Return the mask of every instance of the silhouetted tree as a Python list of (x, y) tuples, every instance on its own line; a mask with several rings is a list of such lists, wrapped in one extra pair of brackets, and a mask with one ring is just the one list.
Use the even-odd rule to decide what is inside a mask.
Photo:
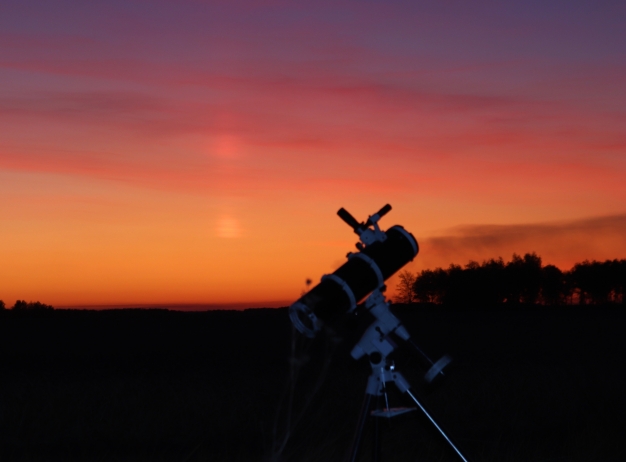
[(450, 267), (451, 275), (448, 291), (454, 291), (447, 295), (447, 299), (454, 304), (463, 304), (475, 306), (483, 306), (493, 303), (494, 295), (494, 286), (490, 276), (490, 266), (484, 261), (482, 265), (475, 261), (470, 261), (462, 270), (458, 267)]
[(613, 268), (615, 280), (615, 291), (616, 301), (621, 301), (622, 305), (626, 305), (626, 260), (614, 260), (613, 264)]
[(607, 265), (607, 276), (609, 280), (611, 291), (610, 298), (613, 303), (625, 303), (624, 296), (624, 291), (626, 284), (626, 260), (619, 260), (615, 259), (615, 260), (605, 262)]
[(498, 305), (504, 302), (508, 304), (535, 304), (540, 303), (554, 305), (573, 303), (575, 299), (581, 304), (626, 303), (626, 260), (608, 260), (604, 262), (586, 261), (576, 264), (571, 271), (563, 272), (554, 265), (542, 266), (541, 258), (534, 253), (527, 253), (522, 257), (514, 253), (511, 261), (505, 264), (501, 258), (485, 261), (480, 264), (472, 260), (464, 267), (452, 264), (448, 269), (423, 270), (417, 275), (413, 287), (416, 301), (453, 305), (464, 305), (484, 307)]
[(517, 304), (521, 301), (522, 287), (522, 269), (523, 262), (520, 256), (516, 254), (513, 254), (512, 260), (508, 262), (504, 270), (505, 280), (505, 288), (506, 296), (505, 301), (510, 304)]
[(541, 298), (544, 304), (551, 305), (559, 305), (566, 302), (567, 293), (566, 288), (565, 278), (563, 273), (560, 269), (553, 265), (548, 265), (542, 268), (541, 289)]
[(17, 311), (26, 309), (27, 305), (27, 302), (23, 300), (17, 300), (13, 306), (12, 309)]
[(23, 300), (17, 300), (12, 308), (12, 309), (17, 311), (24, 310), (31, 310), (35, 311), (48, 310), (52, 310), (53, 308), (52, 306), (44, 304), (38, 301), (36, 302), (27, 302)]
[(505, 265), (501, 257), (498, 259), (493, 259), (483, 262), (482, 265), (476, 267), (474, 271), (476, 272), (475, 283), (478, 290), (478, 294), (476, 301), (479, 305), (486, 306), (491, 306), (499, 304), (503, 302), (506, 296), (505, 283), (505, 272), (504, 274)]
[(590, 272), (592, 276), (590, 291), (591, 298), (594, 304), (603, 304), (612, 301), (613, 291), (613, 280), (611, 272), (611, 266), (612, 262), (610, 261), (601, 262), (593, 261), (591, 265), (592, 267)]
[(0, 311), (6, 309), (5, 302), (2, 300), (0, 300)]
[(525, 254), (523, 258), (516, 254), (513, 254), (512, 261), (507, 264), (505, 268), (506, 292), (506, 301), (513, 304), (524, 303), (533, 304), (537, 302), (541, 287), (541, 258), (534, 253), (530, 254)]
[(454, 302), (458, 303), (462, 303), (473, 306), (476, 306), (480, 304), (484, 287), (483, 281), (481, 277), (481, 267), (479, 263), (475, 261), (470, 261), (465, 267), (463, 271), (459, 272), (456, 278), (457, 288), (462, 299)]
[(564, 283), (563, 294), (566, 304), (574, 304), (577, 293), (572, 272), (573, 271), (566, 271), (563, 273), (564, 279)]
[(446, 271), (447, 275), (446, 284), (443, 288), (443, 294), (442, 292), (441, 303), (449, 305), (462, 305), (466, 297), (467, 292), (466, 288), (467, 284), (463, 274), (462, 266), (451, 264)]
[(588, 304), (591, 300), (590, 291), (592, 283), (591, 282), (592, 277), (591, 270), (591, 263), (586, 259), (584, 262), (576, 264), (571, 271), (571, 277), (572, 285), (578, 297), (578, 301), (580, 305)]
[(395, 301), (399, 303), (412, 303), (416, 301), (415, 293), (414, 288), (414, 284), (416, 280), (416, 276), (411, 272), (407, 270), (403, 270), (399, 275), (399, 282), (396, 289), (397, 291)]
[(434, 270), (423, 270), (417, 276), (413, 286), (416, 300), (420, 302), (431, 303), (442, 303), (447, 283), (448, 273), (440, 267)]
[(584, 260), (586, 261), (576, 264), (571, 272), (573, 284), (578, 294), (580, 304), (601, 304), (609, 302), (623, 301), (624, 277), (622, 273), (622, 269), (624, 260), (619, 261), (617, 260), (601, 262)]

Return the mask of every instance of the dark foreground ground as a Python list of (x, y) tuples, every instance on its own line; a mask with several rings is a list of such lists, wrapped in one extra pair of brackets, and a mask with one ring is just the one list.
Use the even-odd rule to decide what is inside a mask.
[[(353, 361), (348, 354), (354, 340), (349, 335), (337, 344), (329, 335), (307, 342), (296, 338), (300, 368), (293, 398), (293, 411), (288, 422), (288, 392), (292, 331), (285, 309), (194, 313), (151, 311), (0, 313), (0, 461), (340, 461), (349, 449), (369, 370), (367, 363)], [(421, 346), (435, 354), (449, 353), (455, 360), (446, 380), (433, 391), (416, 385), (419, 394), (473, 461), (626, 461), (626, 382), (623, 363), (626, 356), (626, 312), (618, 309), (576, 308), (482, 312), (422, 307), (399, 307), (398, 313)], [(419, 413), (415, 412), (381, 422), (383, 461), (449, 461), (457, 460)], [(396, 365), (418, 385), (418, 365), (410, 354), (400, 354)], [(360, 460), (371, 460), (371, 421)], [(407, 404), (400, 395), (390, 394), (391, 405)], [(292, 430), (286, 444), (279, 450), (286, 428)]]

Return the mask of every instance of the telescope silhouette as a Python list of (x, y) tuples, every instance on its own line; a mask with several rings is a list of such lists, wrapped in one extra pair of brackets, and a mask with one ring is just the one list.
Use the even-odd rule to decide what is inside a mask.
[[(289, 314), (292, 322), (299, 332), (309, 337), (315, 337), (324, 325), (331, 326), (339, 319), (359, 309), (368, 311), (374, 319), (351, 351), (351, 356), (357, 360), (367, 356), (371, 367), (371, 374), (368, 380), (363, 403), (349, 458), (351, 462), (356, 461), (367, 418), (389, 418), (419, 409), (428, 419), (463, 462), (469, 462), (458, 447), (431, 414), (389, 357), (398, 347), (397, 339), (402, 340), (416, 351), (426, 371), (424, 378), (428, 384), (443, 376), (443, 369), (452, 361), (447, 354), (434, 363), (413, 340), (407, 330), (391, 311), (389, 302), (384, 297), (385, 281), (404, 266), (415, 258), (419, 251), (418, 243), (412, 234), (398, 224), (382, 232), (377, 222), (391, 210), (391, 205), (387, 204), (364, 222), (359, 222), (343, 207), (336, 213), (348, 224), (359, 237), (359, 241), (356, 245), (358, 252), (350, 252), (347, 256), (348, 261), (331, 274), (324, 275), (319, 283), (289, 307)], [(416, 406), (391, 408), (388, 403), (387, 391), (389, 383), (394, 383), (401, 392), (409, 396)], [(378, 403), (383, 395), (386, 408), (370, 410), (372, 401)], [(374, 446), (378, 448), (378, 430), (375, 430)]]

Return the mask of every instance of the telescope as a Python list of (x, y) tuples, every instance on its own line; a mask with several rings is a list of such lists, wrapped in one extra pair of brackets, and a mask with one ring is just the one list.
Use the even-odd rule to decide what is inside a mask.
[[(358, 251), (346, 254), (348, 261), (331, 274), (324, 275), (319, 283), (289, 307), (289, 316), (296, 329), (307, 337), (315, 337), (324, 325), (332, 326), (341, 318), (359, 309), (368, 311), (374, 319), (351, 351), (351, 356), (356, 360), (365, 357), (369, 360), (371, 371), (349, 458), (350, 462), (356, 462), (366, 422), (370, 416), (376, 418), (374, 445), (378, 448), (378, 418), (388, 418), (418, 409), (422, 412), (463, 462), (468, 462), (467, 458), (431, 414), (389, 357), (399, 347), (394, 338), (399, 338), (412, 347), (418, 354), (422, 364), (427, 370), (424, 378), (427, 383), (432, 383), (436, 378), (443, 377), (443, 370), (451, 361), (447, 354), (434, 363), (412, 339), (408, 331), (391, 311), (389, 303), (383, 295), (386, 280), (415, 258), (419, 250), (415, 237), (398, 224), (382, 232), (377, 222), (392, 209), (388, 203), (364, 222), (359, 222), (342, 207), (337, 213), (342, 220), (348, 224), (359, 237), (356, 247)], [(389, 408), (386, 385), (393, 382), (402, 393), (408, 395), (417, 407)], [(382, 409), (370, 410), (371, 402), (383, 397), (387, 406)]]
[(383, 232), (377, 222), (392, 209), (388, 203), (363, 223), (358, 222), (346, 209), (342, 208), (336, 213), (359, 235), (360, 241), (356, 245), (358, 252), (348, 253), (348, 261), (331, 274), (325, 275), (321, 278), (321, 282), (289, 307), (289, 315), (294, 326), (303, 334), (314, 338), (324, 324), (332, 324), (340, 317), (355, 310), (360, 301), (375, 290), (383, 288), (386, 280), (415, 258), (419, 250), (416, 238), (400, 225), (396, 225)]

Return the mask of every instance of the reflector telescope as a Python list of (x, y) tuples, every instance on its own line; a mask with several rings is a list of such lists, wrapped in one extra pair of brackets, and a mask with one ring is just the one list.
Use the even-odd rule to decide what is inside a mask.
[(413, 235), (397, 224), (383, 232), (378, 225), (378, 220), (392, 209), (388, 203), (377, 213), (369, 217), (367, 221), (360, 223), (342, 207), (337, 213), (359, 236), (360, 241), (356, 245), (358, 252), (348, 253), (348, 261), (331, 274), (324, 275), (319, 283), (288, 308), (290, 317), (295, 327), (303, 334), (309, 337), (314, 337), (324, 324), (330, 324), (339, 317), (355, 310), (358, 303), (374, 290), (383, 288), (386, 280), (414, 258), (419, 250), (417, 242)]

